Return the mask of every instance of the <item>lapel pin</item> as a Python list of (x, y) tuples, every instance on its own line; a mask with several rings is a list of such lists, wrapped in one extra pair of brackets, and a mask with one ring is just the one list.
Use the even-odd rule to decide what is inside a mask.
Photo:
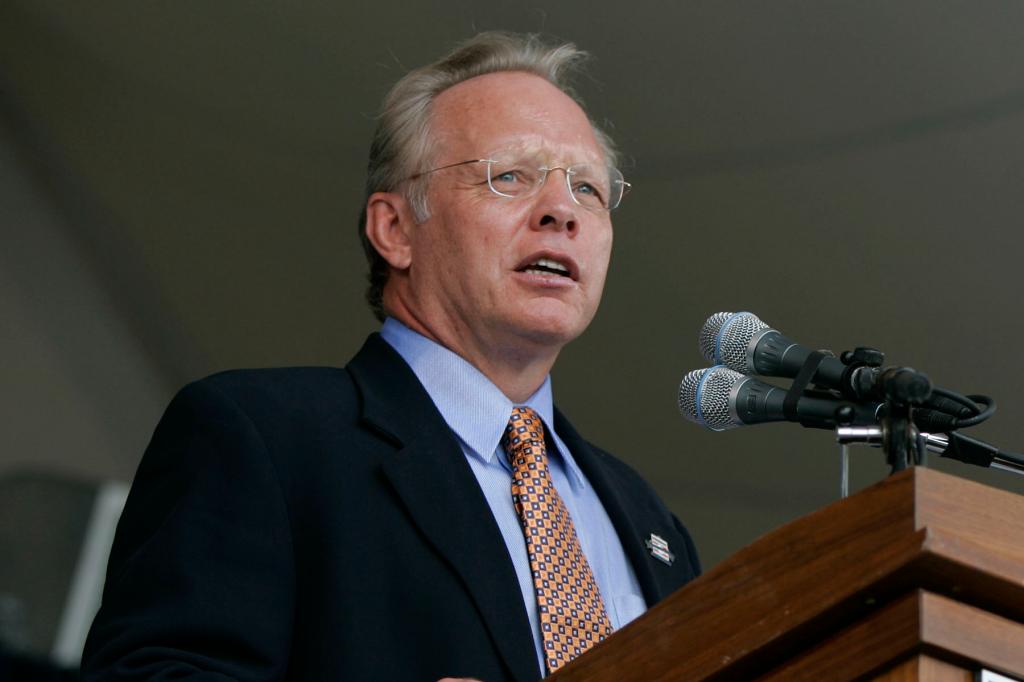
[(671, 566), (674, 561), (675, 557), (669, 550), (668, 543), (661, 537), (651, 532), (649, 539), (645, 541), (645, 546), (653, 557), (661, 561), (667, 565)]

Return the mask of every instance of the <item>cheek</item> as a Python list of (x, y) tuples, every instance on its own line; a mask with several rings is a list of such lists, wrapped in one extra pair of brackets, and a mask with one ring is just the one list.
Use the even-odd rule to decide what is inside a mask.
[(530, 230), (522, 228), (528, 223), (529, 202), (505, 202), (495, 197), (480, 204), (475, 211), (462, 217), (471, 228), (466, 238), (471, 242), (469, 246), (482, 260), (486, 260), (494, 267), (508, 268), (514, 265), (511, 261), (514, 259), (520, 239), (530, 237)]
[(609, 266), (612, 249), (613, 239), (612, 231), (609, 227), (606, 234), (596, 241), (592, 253), (592, 257), (595, 269), (595, 274), (600, 274), (600, 280), (603, 282)]
[(531, 202), (527, 200), (504, 199), (494, 195), (488, 194), (479, 201), (471, 203), (468, 207), (465, 217), (490, 235), (496, 235), (500, 239), (507, 240), (519, 227), (529, 223), (529, 216), (531, 209)]
[(502, 233), (498, 219), (493, 210), (493, 203), (466, 202), (459, 210), (448, 210), (442, 215), (437, 215), (437, 228), (424, 236), (431, 242), (422, 246), (432, 255), (430, 264), (435, 270), (432, 276), (459, 290), (462, 296), (469, 298), (476, 297), (493, 288), (493, 281), (499, 278), (505, 266), (505, 258), (510, 251), (509, 247), (510, 235)]
[(606, 239), (604, 240), (603, 247), (605, 262), (610, 261), (614, 238), (614, 234), (613, 230), (609, 226), (607, 233)]

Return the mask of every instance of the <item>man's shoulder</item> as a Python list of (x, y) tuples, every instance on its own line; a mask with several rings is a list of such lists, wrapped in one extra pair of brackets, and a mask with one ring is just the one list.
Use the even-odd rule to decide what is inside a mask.
[(358, 400), (357, 392), (349, 373), (344, 368), (308, 366), (225, 370), (192, 382), (180, 391), (177, 399), (226, 402), (252, 416), (262, 413), (288, 414), (319, 413), (341, 413), (352, 409)]
[(295, 392), (301, 394), (306, 392), (312, 387), (344, 390), (351, 387), (351, 379), (345, 368), (325, 366), (296, 366), (290, 367), (250, 368), (232, 369), (217, 372), (200, 379), (196, 383), (205, 384), (227, 393), (233, 393), (256, 391), (266, 391), (279, 394)]

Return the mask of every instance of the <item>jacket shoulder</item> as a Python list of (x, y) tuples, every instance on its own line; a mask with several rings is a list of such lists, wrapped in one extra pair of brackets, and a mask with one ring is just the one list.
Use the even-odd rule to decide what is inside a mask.
[(256, 369), (235, 369), (216, 373), (188, 384), (181, 391), (181, 395), (211, 393), (232, 402), (247, 414), (256, 415), (269, 410), (281, 415), (283, 410), (294, 413), (331, 411), (335, 413), (349, 411), (356, 404), (357, 392), (349, 374), (345, 369), (332, 367), (281, 367)]

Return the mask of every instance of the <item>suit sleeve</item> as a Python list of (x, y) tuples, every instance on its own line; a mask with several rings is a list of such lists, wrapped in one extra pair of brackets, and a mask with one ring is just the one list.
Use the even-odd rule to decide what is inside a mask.
[(208, 380), (187, 386), (175, 397), (157, 428), (140, 465), (117, 531), (108, 567), (102, 605), (92, 627), (83, 657), (83, 679), (90, 681), (167, 680), (271, 680), (285, 677), (293, 622), (295, 574), (286, 500), (277, 473), (257, 428), (233, 400)]

